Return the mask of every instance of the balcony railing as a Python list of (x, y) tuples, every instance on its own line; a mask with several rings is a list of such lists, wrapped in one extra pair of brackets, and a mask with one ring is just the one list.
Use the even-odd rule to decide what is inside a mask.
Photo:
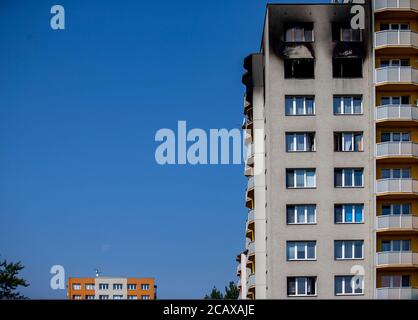
[(411, 142), (384, 142), (376, 144), (376, 156), (379, 157), (398, 157), (396, 156), (403, 157), (418, 157), (418, 144)]
[(248, 213), (248, 220), (247, 218), (248, 223), (250, 223), (254, 222), (255, 217), (254, 210), (250, 210)]
[(254, 153), (255, 151), (254, 144), (248, 144), (246, 150), (245, 148), (246, 155), (246, 159), (245, 163), (246, 165), (250, 165), (253, 164), (254, 160)]
[(239, 276), (241, 273), (241, 264), (240, 262), (237, 266), (236, 270), (236, 274)]
[(376, 224), (377, 226), (377, 230), (394, 229), (417, 230), (418, 230), (418, 216), (414, 215), (408, 215), (402, 214), (404, 215), (384, 215), (378, 216)]
[(374, 9), (375, 11), (379, 10), (390, 9), (411, 10), (415, 10), (418, 11), (418, 0), (374, 0)]
[(254, 177), (250, 177), (248, 180), (247, 186), (247, 190), (250, 190), (254, 188)]
[(411, 266), (418, 265), (418, 253), (410, 251), (390, 251), (386, 252), (378, 252), (377, 255), (377, 263), (376, 261), (377, 266)]
[(249, 275), (247, 284), (248, 286), (248, 288), (254, 287), (255, 285), (255, 274), (253, 273)]
[(390, 120), (397, 121), (418, 121), (418, 107), (414, 105), (384, 105), (376, 107), (376, 121)]
[(410, 179), (381, 179), (376, 181), (376, 191), (378, 194), (381, 193), (418, 193), (418, 180)]
[(376, 68), (375, 78), (376, 84), (395, 83), (403, 83), (418, 84), (418, 70), (414, 68), (407, 66), (400, 66), (402, 67), (395, 66)]
[(255, 241), (252, 241), (248, 243), (248, 256), (253, 255), (255, 252)]
[(380, 31), (375, 33), (375, 47), (388, 46), (397, 46), (418, 47), (418, 33), (408, 30), (386, 30)]
[(405, 288), (378, 288), (376, 291), (376, 295), (377, 299), (403, 300), (417, 300), (418, 298), (418, 289), (416, 288), (407, 287)]

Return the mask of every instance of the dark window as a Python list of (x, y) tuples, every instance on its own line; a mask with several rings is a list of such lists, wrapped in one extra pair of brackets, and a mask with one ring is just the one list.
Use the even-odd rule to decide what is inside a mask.
[(334, 58), (333, 61), (333, 77), (336, 78), (361, 78), (362, 76), (362, 59), (360, 58)]
[(285, 73), (285, 78), (313, 79), (314, 77), (314, 59), (287, 59), (284, 61)]

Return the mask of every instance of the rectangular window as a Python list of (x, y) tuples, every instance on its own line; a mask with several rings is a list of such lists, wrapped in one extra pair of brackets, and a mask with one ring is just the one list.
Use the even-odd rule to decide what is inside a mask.
[(381, 210), (382, 215), (410, 215), (411, 213), (411, 203), (399, 203), (395, 204), (382, 204), (382, 212)]
[(335, 223), (340, 224), (348, 224), (363, 223), (364, 221), (364, 205), (362, 204), (339, 204), (334, 206), (334, 211)]
[(95, 298), (95, 296), (93, 295), (86, 295), (85, 298), (86, 296), (86, 300), (94, 300)]
[(314, 42), (313, 23), (289, 23), (284, 25), (285, 33), (285, 42)]
[(363, 146), (363, 133), (361, 132), (334, 132), (334, 151), (339, 152), (357, 152), (364, 151)]
[(122, 300), (123, 299), (123, 295), (113, 295), (113, 300)]
[(306, 204), (308, 205), (301, 204), (299, 205), (287, 205), (287, 224), (315, 224), (316, 222), (316, 205), (312, 204)]
[(381, 179), (410, 179), (411, 177), (411, 169), (409, 168), (385, 168), (381, 170)]
[(335, 187), (363, 187), (363, 169), (361, 168), (346, 168), (342, 169), (335, 169), (334, 172), (334, 183)]
[(310, 152), (315, 151), (315, 133), (313, 132), (309, 132), (305, 133), (286, 133), (286, 151), (289, 152)]
[(141, 284), (141, 290), (149, 290), (150, 287), (149, 284)]
[(360, 295), (364, 293), (364, 278), (361, 276), (356, 277), (352, 275), (348, 275), (350, 276), (336, 276), (335, 279), (335, 294), (338, 295), (356, 295), (356, 294)]
[(341, 28), (340, 29), (340, 41), (345, 42), (357, 42), (362, 41), (362, 34), (361, 29)]
[(135, 295), (128, 295), (127, 299), (128, 297), (128, 300), (136, 300), (139, 298)]
[(382, 96), (381, 99), (381, 105), (397, 105), (395, 106), (402, 105), (409, 105), (410, 103), (410, 97), (408, 96)]
[(99, 300), (108, 300), (109, 299), (109, 295), (99, 295)]
[(288, 261), (297, 260), (316, 260), (316, 241), (288, 241), (287, 244), (287, 259)]
[(362, 68), (363, 62), (361, 58), (334, 58), (333, 61), (333, 77), (336, 78), (362, 78)]
[(406, 252), (411, 251), (411, 241), (409, 240), (383, 240), (381, 243), (381, 251), (384, 252)]
[(335, 241), (334, 242), (335, 258), (336, 260), (359, 259), (363, 259), (363, 240), (337, 240)]
[(316, 277), (288, 277), (287, 280), (287, 295), (290, 296), (315, 296), (316, 294)]
[(410, 66), (410, 60), (408, 59), (382, 59), (384, 60), (380, 60), (380, 66), (381, 68), (386, 67), (405, 67)]
[(286, 187), (289, 188), (315, 188), (316, 184), (316, 176), (315, 169), (287, 169), (286, 172)]
[(143, 300), (150, 300), (150, 296), (148, 295), (142, 295), (141, 298)]
[(115, 283), (114, 285), (113, 283), (113, 290), (122, 290), (123, 286), (123, 285), (119, 283)]
[(81, 290), (81, 284), (77, 283), (76, 283), (72, 285), (72, 289), (75, 290)]
[(410, 30), (409, 24), (407, 23), (389, 23), (391, 24), (385, 23), (381, 23), (380, 26), (380, 31), (393, 30)]
[(81, 300), (81, 295), (73, 295), (73, 300)]
[(99, 286), (99, 290), (108, 290), (109, 288), (109, 284), (104, 283), (100, 283)]
[(406, 288), (411, 287), (410, 275), (382, 275), (381, 280), (381, 287), (384, 288)]
[(411, 134), (408, 132), (382, 132), (381, 135), (381, 142), (407, 142), (411, 141)]
[(286, 96), (285, 99), (285, 110), (286, 116), (295, 116), (310, 115), (314, 115), (315, 113), (315, 108), (314, 97), (312, 96)]
[(284, 60), (284, 64), (285, 78), (288, 79), (292, 78), (301, 79), (314, 79), (314, 59), (286, 59)]
[(128, 284), (127, 286), (128, 290), (136, 290), (137, 286), (136, 284)]
[(334, 114), (337, 115), (350, 115), (361, 114), (363, 113), (362, 106), (362, 96), (334, 96), (333, 99), (333, 106)]
[(86, 284), (85, 287), (86, 290), (95, 290), (95, 285), (93, 284)]

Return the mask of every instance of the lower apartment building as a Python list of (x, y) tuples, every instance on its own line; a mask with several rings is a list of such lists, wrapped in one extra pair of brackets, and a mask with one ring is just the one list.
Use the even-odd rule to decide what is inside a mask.
[(69, 278), (68, 283), (68, 299), (73, 300), (152, 300), (156, 299), (156, 291), (155, 280), (152, 278), (134, 278), (112, 277), (100, 277), (84, 278)]
[(351, 26), (353, 3), (305, 4), (267, 4), (260, 52), (248, 56), (244, 61), (245, 73), (242, 80), (246, 88), (244, 100), (246, 159), (244, 175), (248, 177), (245, 202), (248, 212), (245, 233), (245, 250), (237, 256), (240, 294), (242, 299), (281, 299), (285, 298), (356, 299), (418, 299), (418, 146), (418, 112), (417, 101), (418, 77), (417, 66), (418, 40), (417, 33), (418, 2), (377, 0), (362, 5), (364, 24), (360, 30)]

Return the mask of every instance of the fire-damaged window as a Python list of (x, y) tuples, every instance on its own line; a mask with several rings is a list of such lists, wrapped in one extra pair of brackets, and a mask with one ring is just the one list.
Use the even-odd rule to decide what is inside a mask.
[(333, 23), (332, 26), (332, 39), (335, 43), (335, 41), (350, 42), (361, 42), (362, 40), (362, 30), (360, 29), (352, 29), (350, 25), (350, 24), (337, 23)]
[(308, 22), (306, 23), (287, 23), (284, 25), (285, 33), (285, 42), (313, 42), (314, 40), (313, 24), (312, 22)]
[(361, 78), (362, 76), (362, 59), (360, 58), (334, 58), (333, 61), (333, 77), (336, 78)]
[(285, 78), (310, 79), (314, 79), (314, 59), (285, 59), (284, 62)]

